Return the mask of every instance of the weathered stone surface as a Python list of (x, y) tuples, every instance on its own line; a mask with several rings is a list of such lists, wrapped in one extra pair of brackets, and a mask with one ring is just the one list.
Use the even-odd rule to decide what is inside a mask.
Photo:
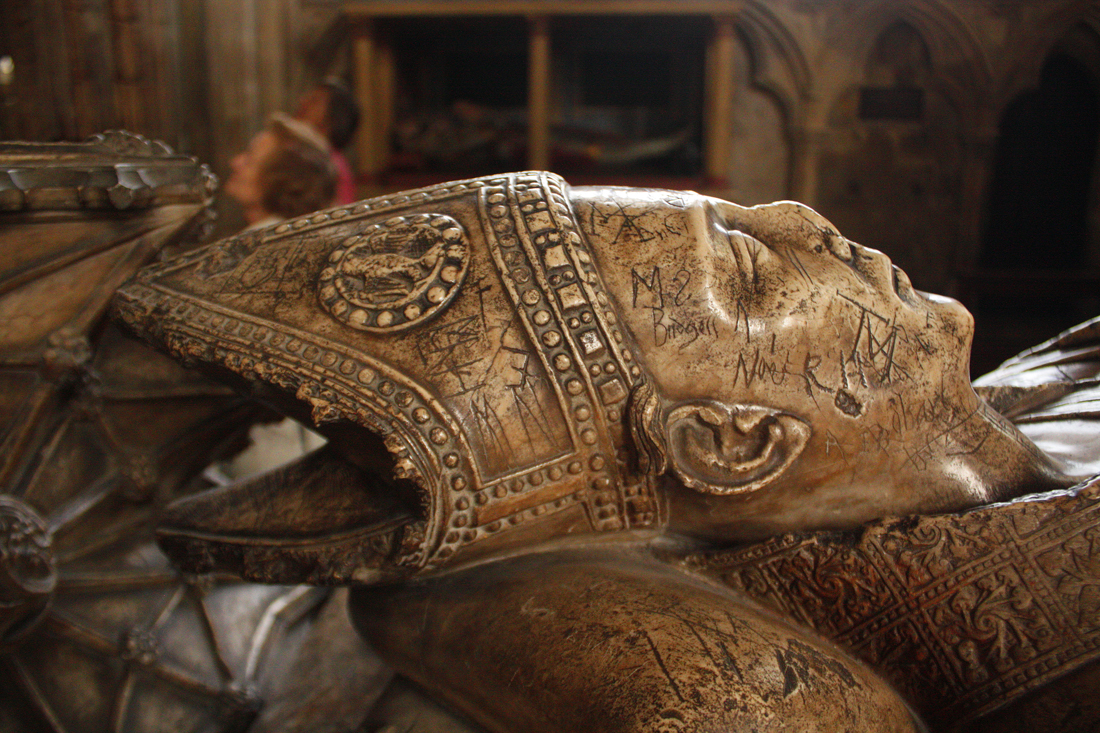
[[(1091, 526), (1091, 488), (1063, 493), (1089, 471), (1087, 439), (1046, 454), (979, 396), (967, 377), (972, 320), (958, 302), (916, 291), (886, 256), (847, 240), (810, 208), (787, 202), (748, 208), (687, 192), (570, 186), (552, 174), (520, 173), (457, 182), (321, 212), (225, 241), (147, 270), (120, 291), (116, 310), (130, 327), (174, 355), (317, 425), (330, 446), (279, 473), (175, 504), (161, 529), (162, 544), (187, 568), (231, 570), (261, 580), (357, 584), (352, 616), (392, 664), (488, 729), (708, 730), (709, 721), (827, 729), (914, 725), (892, 692), (868, 681), (859, 694), (841, 694), (828, 679), (871, 679), (850, 654), (759, 609), (748, 595), (836, 641), (894, 681), (921, 713), (946, 724), (978, 717), (1095, 659), (1078, 616), (1092, 597), (1066, 585), (1064, 567), (1091, 563), (1077, 529)], [(1095, 349), (1086, 327), (988, 378), (982, 392), (1025, 426), (1062, 417), (1088, 421)], [(796, 702), (770, 688), (794, 639), (816, 652)], [(698, 571), (715, 573), (744, 596), (699, 580)], [(1054, 380), (1042, 367), (1072, 362), (1077, 370)], [(1040, 491), (1040, 498), (953, 514)]]

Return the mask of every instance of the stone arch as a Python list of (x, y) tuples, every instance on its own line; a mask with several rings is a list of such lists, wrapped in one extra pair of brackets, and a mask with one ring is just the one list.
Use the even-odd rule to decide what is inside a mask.
[(1099, 299), (1088, 277), (1100, 261), (1100, 187), (1096, 178), (1100, 165), (1100, 10), (1073, 2), (1042, 17), (1017, 24), (1004, 46), (1013, 51), (990, 106), (990, 140), (978, 207), (979, 224), (971, 276), (963, 281), (967, 289), (962, 294), (976, 318), (975, 362), (987, 351), (989, 366), (1035, 341), (1034, 337), (1057, 332), (1095, 314)]
[(810, 89), (810, 73), (805, 54), (788, 29), (761, 1), (753, 0), (736, 15), (736, 63), (732, 115), (734, 130), (727, 176), (730, 197), (748, 205), (791, 197), (793, 157), (792, 127), (803, 114)]
[(931, 68), (937, 72), (937, 84), (966, 121), (972, 123), (980, 114), (981, 100), (989, 88), (992, 78), (991, 65), (975, 34), (950, 7), (940, 0), (910, 0), (902, 3), (878, 2), (865, 4), (844, 18), (831, 35), (840, 42), (848, 44), (851, 58), (866, 59), (887, 29), (899, 22), (907, 24), (917, 32), (927, 46)]
[(789, 118), (801, 118), (805, 98), (809, 96), (812, 82), (809, 64), (805, 53), (786, 26), (761, 0), (754, 0), (747, 4), (738, 15), (737, 27), (754, 60), (754, 81), (775, 95), (784, 107)]
[(899, 19), (883, 29), (877, 37), (875, 43), (863, 59), (865, 81), (882, 85), (902, 83), (913, 83), (916, 79), (903, 77), (912, 77), (916, 74), (930, 70), (932, 66), (929, 46), (923, 35), (907, 21)]
[[(988, 211), (979, 265), (998, 268), (1031, 267), (1073, 269), (1087, 265), (1088, 193), (1096, 166), (1097, 144), (1100, 131), (1100, 68), (1089, 69), (1070, 53), (1060, 52), (1056, 43), (1042, 65), (1038, 85), (1023, 92), (1004, 108), (987, 200)], [(1100, 36), (1093, 35), (1093, 57), (1100, 67)], [(1032, 244), (1040, 239), (1045, 243), (1039, 252)]]
[(1039, 85), (1043, 65), (1050, 53), (1059, 42), (1076, 27), (1087, 28), (1100, 35), (1100, 8), (1088, 0), (1081, 0), (1068, 4), (1052, 4), (1047, 15), (1026, 24), (1018, 24), (1005, 47), (1008, 58), (997, 77), (991, 124), (996, 125), (1006, 106), (1022, 92)]
[[(1005, 245), (999, 255), (992, 250), (992, 244), (1021, 231), (1018, 227), (1010, 233), (1002, 232), (1001, 218), (1005, 209), (1012, 209), (1014, 220), (1034, 209), (1034, 228), (1046, 228), (1040, 219), (1049, 218), (1073, 199), (1072, 212), (1066, 209), (1051, 226), (1067, 223), (1065, 251), (1055, 257), (1053, 266), (1076, 268), (1100, 263), (1100, 188), (1095, 176), (1100, 164), (1100, 9), (1075, 4), (1051, 16), (1031, 44), (1022, 44), (1010, 67), (1016, 70), (1013, 81), (1002, 88), (1001, 98), (1010, 91), (1016, 92), (996, 108), (997, 142), (985, 189), (980, 266), (1030, 266), (1027, 248), (1021, 243)], [(1057, 204), (1030, 204), (1027, 190), (1032, 181), (1046, 178), (1051, 179), (1051, 189), (1066, 188)], [(1059, 103), (1050, 96), (1058, 91), (1051, 85), (1071, 83), (1075, 79), (1080, 91), (1069, 92), (1062, 111), (1042, 113), (1036, 106)], [(1011, 183), (1012, 166), (1030, 166), (1037, 169), (1017, 183)], [(1061, 143), (1077, 144), (1076, 151), (1048, 149)], [(1082, 130), (1072, 125), (1087, 122), (1093, 126)], [(1022, 125), (1031, 125), (1030, 133), (1017, 130)], [(1005, 202), (1014, 196), (1020, 200), (1013, 204)], [(1038, 190), (1035, 195), (1059, 194)]]

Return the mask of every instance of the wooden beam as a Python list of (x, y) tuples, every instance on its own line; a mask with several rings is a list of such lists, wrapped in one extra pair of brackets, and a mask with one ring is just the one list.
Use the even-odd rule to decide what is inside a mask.
[(528, 167), (534, 170), (545, 170), (550, 168), (550, 105), (551, 77), (549, 21), (544, 15), (531, 18), (529, 29), (528, 122)]

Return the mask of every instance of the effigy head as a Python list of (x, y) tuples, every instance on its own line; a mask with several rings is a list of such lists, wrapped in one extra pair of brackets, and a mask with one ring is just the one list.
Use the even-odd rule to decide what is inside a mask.
[(680, 481), (667, 483), (672, 526), (715, 539), (755, 539), (782, 531), (849, 527), (882, 515), (953, 510), (1048, 486), (1049, 462), (973, 392), (968, 373), (974, 319), (956, 300), (915, 290), (907, 276), (882, 253), (847, 240), (818, 213), (793, 201), (746, 207), (693, 193), (605, 187), (574, 189), (570, 199), (616, 308), (644, 359), (651, 387), (649, 419), (635, 419), (636, 445), (649, 448), (658, 472), (666, 465)]
[[(185, 361), (207, 367), (326, 433), (333, 443), (312, 465), (181, 505), (161, 533), (166, 548), (196, 566), (222, 565), (268, 580), (370, 581), (532, 545), (566, 535), (671, 531), (709, 539), (742, 539), (785, 529), (848, 526), (888, 513), (960, 508), (989, 499), (1003, 485), (1040, 474), (1041, 456), (974, 395), (967, 374), (972, 319), (955, 301), (919, 294), (885, 256), (844, 240), (821, 216), (794, 203), (745, 208), (692, 193), (608, 188), (573, 189), (551, 173), (522, 173), (457, 182), (322, 212), (233, 238), (149, 269), (118, 293), (117, 310), (130, 327)], [(999, 463), (987, 475), (974, 473), (980, 461)]]

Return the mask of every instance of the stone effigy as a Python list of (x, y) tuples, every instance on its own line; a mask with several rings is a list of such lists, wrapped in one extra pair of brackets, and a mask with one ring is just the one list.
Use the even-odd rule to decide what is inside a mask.
[[(522, 173), (459, 182), (333, 209), (239, 236), (147, 269), (119, 291), (115, 307), (126, 325), (171, 354), (320, 429), (330, 445), (270, 475), (181, 501), (168, 510), (159, 532), (161, 546), (188, 572), (231, 571), (257, 581), (353, 584), (352, 615), (389, 662), (489, 730), (686, 730), (759, 728), (920, 730), (904, 703), (855, 654), (891, 680), (920, 711), (940, 725), (966, 723), (1094, 660), (1084, 617), (1089, 596), (1062, 582), (1064, 561), (1088, 584), (1091, 550), (1041, 561), (1090, 519), (1093, 486), (1064, 493), (1094, 466), (1042, 451), (973, 389), (967, 376), (972, 319), (955, 301), (917, 292), (884, 255), (849, 242), (818, 214), (792, 202), (746, 208), (687, 192), (571, 187), (552, 174)], [(1032, 425), (1042, 424), (1044, 405), (1070, 400), (1062, 414), (1088, 419), (1088, 347), (1074, 350), (1080, 373), (1054, 378), (1040, 368), (1069, 360), (1054, 343), (1035, 369), (1007, 370), (982, 389), (992, 402)], [(1007, 570), (1021, 561), (1042, 564), (1050, 581), (1044, 590)], [(1035, 492), (1044, 498), (952, 515)], [(917, 520), (875, 520), (896, 515), (936, 515)], [(992, 527), (1015, 528), (1007, 545)], [(1013, 598), (989, 607), (984, 597)]]

